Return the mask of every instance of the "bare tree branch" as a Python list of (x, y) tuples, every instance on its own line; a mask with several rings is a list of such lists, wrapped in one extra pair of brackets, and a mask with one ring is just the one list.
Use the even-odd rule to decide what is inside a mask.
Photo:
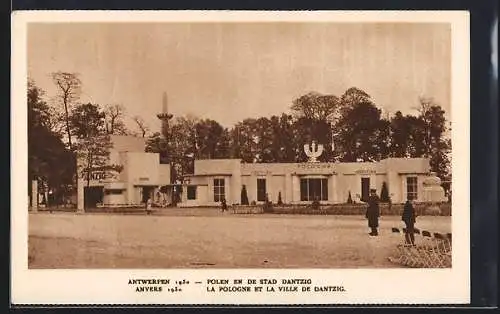
[(58, 88), (58, 92), (57, 97), (62, 104), (64, 108), (66, 131), (68, 138), (68, 143), (71, 150), (73, 149), (69, 119), (69, 115), (70, 107), (76, 103), (80, 96), (81, 92), (81, 81), (79, 78), (77, 73), (71, 73), (58, 71), (51, 74), (53, 81)]
[(137, 125), (140, 130), (142, 137), (146, 137), (146, 135), (150, 130), (146, 123), (142, 118), (138, 116), (136, 116), (132, 117), (133, 120)]
[(128, 132), (123, 121), (123, 117), (125, 116), (125, 108), (121, 105), (115, 104), (113, 105), (106, 105), (104, 110), (105, 116), (105, 126), (107, 134), (117, 134), (124, 135), (128, 133)]

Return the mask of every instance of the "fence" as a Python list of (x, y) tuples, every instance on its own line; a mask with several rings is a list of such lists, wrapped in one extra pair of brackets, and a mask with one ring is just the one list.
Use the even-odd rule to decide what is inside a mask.
[[(415, 243), (417, 244), (408, 244), (404, 238), (404, 235), (401, 239), (402, 243), (397, 246), (393, 254), (388, 258), (392, 263), (414, 268), (450, 268), (452, 265), (452, 234), (450, 233), (444, 234), (415, 229), (416, 236)], [(392, 228), (392, 234), (400, 236), (406, 233), (405, 229), (401, 231), (397, 228)]]

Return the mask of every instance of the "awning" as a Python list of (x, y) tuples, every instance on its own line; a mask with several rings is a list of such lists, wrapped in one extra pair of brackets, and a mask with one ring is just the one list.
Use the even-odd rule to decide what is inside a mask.
[(126, 188), (126, 184), (123, 182), (105, 182), (104, 185), (104, 189), (107, 190), (125, 190)]
[(296, 175), (298, 176), (302, 179), (327, 179), (332, 175), (330, 174), (300, 174)]
[(133, 185), (136, 186), (154, 186), (159, 187), (157, 186), (162, 186), (165, 185), (160, 183), (146, 182), (134, 182)]

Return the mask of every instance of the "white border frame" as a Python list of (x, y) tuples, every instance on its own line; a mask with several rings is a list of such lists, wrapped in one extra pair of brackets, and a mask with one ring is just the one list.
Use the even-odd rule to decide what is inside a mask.
[[(464, 11), (355, 11), (252, 12), (234, 11), (19, 11), (12, 14), (12, 71), (11, 156), (12, 160), (11, 193), (11, 303), (22, 304), (391, 304), (435, 304), (468, 303), (470, 299), (470, 287), (469, 140), (469, 13)], [(451, 79), (452, 127), (453, 213), (452, 222), (454, 246), (453, 255), (453, 267), (449, 269), (270, 269), (252, 269), (216, 270), (212, 269), (138, 270), (31, 270), (27, 268), (28, 253), (27, 168), (27, 112), (26, 103), (27, 73), (27, 24), (33, 22), (168, 22), (174, 22), (329, 22), (357, 23), (362, 22), (437, 22), (450, 23), (452, 27), (452, 75)], [(342, 293), (305, 293), (296, 295), (283, 293), (261, 294), (207, 293), (203, 285), (186, 285), (183, 293), (138, 294), (127, 284), (129, 278), (168, 278), (175, 280), (206, 281), (207, 278), (277, 278), (311, 278), (314, 285), (343, 285), (347, 291)]]

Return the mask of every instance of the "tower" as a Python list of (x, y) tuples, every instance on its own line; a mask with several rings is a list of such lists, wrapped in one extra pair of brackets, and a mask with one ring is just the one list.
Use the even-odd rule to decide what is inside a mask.
[(167, 93), (163, 91), (162, 102), (162, 112), (156, 115), (161, 120), (162, 124), (161, 131), (163, 136), (166, 138), (168, 137), (169, 123), (173, 116), (172, 114), (168, 113), (168, 104)]

